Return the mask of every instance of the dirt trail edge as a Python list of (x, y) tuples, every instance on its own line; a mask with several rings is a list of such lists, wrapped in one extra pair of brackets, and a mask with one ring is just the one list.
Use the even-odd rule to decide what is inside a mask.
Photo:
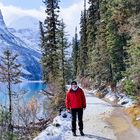
[(109, 118), (106, 119), (108, 123), (112, 126), (112, 130), (113, 129), (115, 134), (117, 138), (117, 140), (140, 140), (140, 130), (139, 130), (132, 125), (134, 124), (132, 124), (130, 119), (126, 113), (124, 112), (122, 108), (115, 108), (112, 112)]

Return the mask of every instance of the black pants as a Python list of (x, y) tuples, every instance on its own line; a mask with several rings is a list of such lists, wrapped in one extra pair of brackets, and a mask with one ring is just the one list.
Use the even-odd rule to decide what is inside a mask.
[(83, 131), (83, 109), (81, 108), (77, 108), (75, 109), (71, 109), (72, 117), (72, 132), (75, 132), (76, 130), (76, 124), (77, 114), (78, 116), (78, 120), (79, 130), (82, 131)]

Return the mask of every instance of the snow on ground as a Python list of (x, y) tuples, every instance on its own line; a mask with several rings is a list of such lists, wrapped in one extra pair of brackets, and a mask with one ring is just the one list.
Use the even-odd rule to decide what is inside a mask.
[(77, 126), (77, 137), (72, 136), (71, 129), (71, 114), (70, 114), (66, 112), (65, 111), (61, 113), (61, 115), (56, 117), (51, 125), (46, 128), (43, 132), (39, 134), (40, 135), (33, 140), (91, 140), (89, 139), (96, 140), (116, 140), (116, 138), (112, 130), (109, 125), (106, 124), (103, 118), (109, 115), (113, 109), (113, 108), (110, 104), (103, 101), (102, 100), (92, 96), (93, 95), (88, 94), (86, 90), (86, 93), (87, 107), (84, 111), (84, 117), (83, 115), (84, 124), (84, 130), (85, 136), (80, 136)]
[[(40, 135), (33, 140), (91, 140), (89, 139), (96, 140), (115, 140), (117, 139), (115, 133), (112, 128), (105, 120), (106, 117), (110, 116), (112, 112), (115, 109), (110, 104), (96, 97), (93, 97), (92, 95), (96, 96), (96, 95), (98, 92), (98, 90), (94, 90), (88, 91), (89, 90), (84, 90), (86, 94), (87, 106), (87, 107), (84, 111), (83, 119), (84, 125), (84, 130), (85, 136), (80, 136), (78, 129), (78, 124), (77, 127), (77, 135), (76, 137), (72, 136), (71, 127), (71, 114), (65, 111), (62, 112), (60, 116), (57, 116), (54, 120), (52, 124), (46, 128), (43, 132), (39, 134)], [(116, 102), (117, 104), (125, 107), (129, 107), (136, 103), (137, 102), (133, 100), (128, 96), (122, 93), (116, 93), (112, 92), (110, 88), (108, 87), (104, 97), (105, 98), (112, 102)], [(67, 88), (70, 88), (70, 86), (67, 86)], [(137, 118), (139, 121), (140, 117)]]
[(71, 114), (66, 112), (67, 111), (63, 111), (62, 113), (61, 111), (61, 115), (55, 117), (52, 124), (49, 125), (44, 131), (39, 134), (40, 135), (33, 140), (64, 140), (64, 136), (65, 132), (68, 132), (66, 131), (70, 130), (71, 126)]
[(112, 129), (105, 123), (103, 118), (111, 114), (110, 113), (112, 112), (113, 108), (110, 104), (103, 101), (102, 100), (95, 97), (90, 96), (92, 95), (87, 94), (86, 96), (87, 102), (87, 107), (84, 111), (84, 131), (85, 135), (84, 137), (80, 136), (80, 135), (77, 129), (77, 137), (73, 137), (70, 130), (65, 135), (65, 140), (91, 140), (89, 139), (96, 140), (108, 140), (112, 139), (115, 140), (116, 138), (114, 134)]
[[(112, 92), (110, 87), (108, 87), (107, 90), (107, 94), (105, 94), (104, 98), (107, 99), (112, 102), (116, 102), (117, 104), (127, 108), (128, 107), (129, 107), (135, 104), (136, 102), (136, 100), (132, 100), (130, 97), (123, 93), (113, 92)], [(92, 90), (89, 92), (94, 94), (92, 95), (95, 95), (95, 97), (98, 92), (98, 90)]]

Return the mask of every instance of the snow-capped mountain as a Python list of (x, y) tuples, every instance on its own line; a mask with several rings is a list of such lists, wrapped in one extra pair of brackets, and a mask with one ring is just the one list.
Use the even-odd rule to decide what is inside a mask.
[[(23, 68), (23, 77), (29, 80), (40, 80), (41, 78), (41, 67), (40, 62), (41, 54), (37, 48), (38, 48), (38, 44), (34, 42), (34, 44), (32, 44), (32, 42), (34, 39), (34, 38), (32, 39), (33, 35), (35, 35), (31, 29), (19, 29), (17, 32), (15, 29), (11, 29), (10, 27), (10, 31), (6, 26), (1, 12), (0, 10), (0, 55), (2, 55), (2, 53), (5, 49), (9, 49), (13, 52), (19, 55), (19, 63), (21, 63)], [(36, 32), (36, 35), (40, 33), (38, 32)], [(26, 41), (26, 40), (28, 40), (27, 44)], [(13, 33), (14, 31), (15, 33), (15, 34)], [(34, 48), (31, 47), (34, 46)], [(29, 41), (30, 39), (31, 41)], [(22, 27), (22, 24), (21, 25)], [(39, 39), (38, 40), (39, 42)]]
[(21, 29), (8, 28), (8, 29), (13, 35), (18, 36), (18, 39), (19, 37), (22, 41), (26, 42), (27, 49), (28, 48), (30, 48), (38, 52), (39, 53), (41, 53), (40, 47), (39, 46), (40, 42), (39, 38), (40, 40), (39, 31), (40, 30), (34, 30), (29, 28)]
[[(10, 28), (8, 28), (9, 31), (16, 36), (18, 36), (22, 41), (26, 42), (27, 46), (39, 52), (40, 54), (40, 50), (39, 46), (40, 42), (39, 27), (39, 20), (35, 18), (27, 16), (23, 17), (22, 17), (16, 20), (11, 23), (10, 22), (10, 26), (9, 24)], [(22, 24), (22, 28), (21, 26)]]
[(21, 17), (11, 22), (8, 26), (9, 26), (15, 29), (22, 29), (20, 28), (24, 29), (28, 29), (37, 30), (39, 29), (39, 20), (37, 18), (29, 16), (23, 16), (25, 17)]

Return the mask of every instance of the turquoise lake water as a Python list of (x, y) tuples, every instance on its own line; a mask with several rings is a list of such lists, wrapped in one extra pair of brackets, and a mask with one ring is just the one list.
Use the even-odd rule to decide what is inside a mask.
[[(34, 97), (35, 98), (39, 99), (41, 96), (41, 94), (39, 94), (40, 91), (48, 87), (42, 83), (44, 82), (38, 81), (34, 82), (30, 81), (31, 82), (23, 82), (17, 85), (13, 86), (13, 89), (11, 89), (17, 93), (15, 94), (19, 94), (24, 91), (26, 92), (26, 93), (24, 97), (24, 100), (27, 101)], [(0, 84), (0, 104), (5, 104), (7, 102), (8, 98), (7, 93), (7, 89), (5, 85), (1, 83)]]

